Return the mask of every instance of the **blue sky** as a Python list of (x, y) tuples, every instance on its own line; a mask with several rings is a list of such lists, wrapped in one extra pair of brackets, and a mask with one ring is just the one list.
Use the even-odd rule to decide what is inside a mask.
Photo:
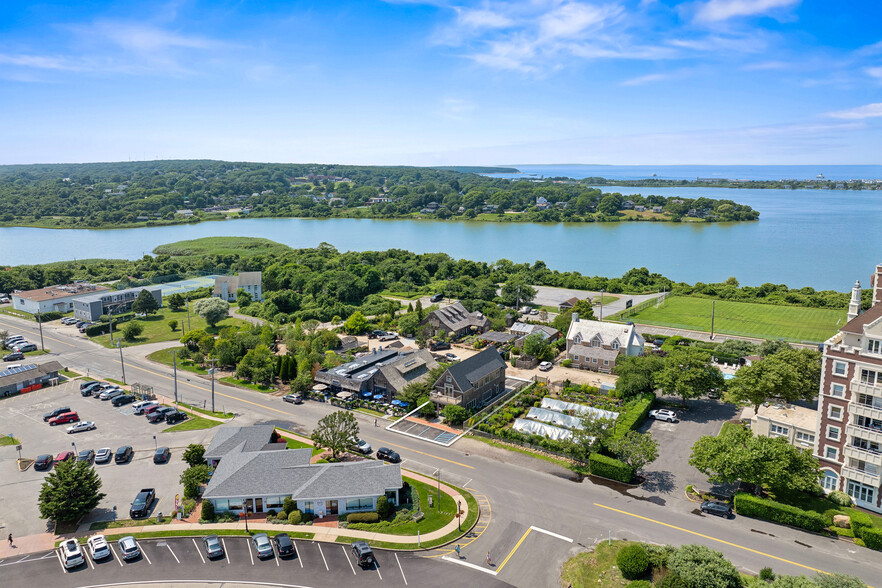
[(445, 0), (331, 1), (187, 1), (155, 2), (72, 0), (64, 2), (3, 2), (0, 11), (0, 163), (69, 162), (188, 158), (264, 161), (415, 165), (553, 163), (649, 164), (879, 164), (882, 140), (882, 4), (876, 0), (699, 0), (505, 1), (449, 2)]

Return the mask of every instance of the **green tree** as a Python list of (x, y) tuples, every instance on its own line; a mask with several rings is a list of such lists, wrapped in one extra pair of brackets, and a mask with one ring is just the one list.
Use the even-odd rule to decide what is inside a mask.
[(417, 315), (419, 321), (422, 321), (425, 317), (425, 312), (421, 300), (418, 298), (415, 304), (414, 310)]
[(106, 495), (100, 491), (102, 482), (94, 468), (87, 462), (76, 462), (68, 460), (56, 464), (54, 471), (48, 474), (41, 487), (38, 502), (41, 518), (48, 519), (58, 522), (75, 522), (93, 510)]
[(204, 457), (205, 449), (204, 445), (195, 443), (193, 444), (189, 444), (185, 450), (182, 456), (183, 461), (192, 467), (198, 465), (206, 464)]
[(607, 441), (615, 431), (615, 419), (601, 417), (595, 418), (591, 416), (586, 416), (581, 419), (582, 428), (573, 430), (572, 444), (573, 456), (578, 459), (585, 461), (589, 458), (590, 454), (602, 450), (606, 445)]
[(547, 361), (553, 359), (555, 353), (544, 337), (538, 333), (534, 333), (526, 337), (523, 347), (523, 353), (534, 357), (541, 361)]
[(173, 319), (168, 321), (167, 322), (167, 326), (168, 325), (172, 332), (176, 331), (178, 326), (178, 321)]
[(132, 311), (136, 313), (147, 315), (157, 311), (159, 308), (159, 304), (152, 294), (147, 290), (143, 288), (132, 305)]
[(729, 381), (727, 388), (729, 396), (732, 400), (750, 402), (756, 412), (765, 401), (774, 399), (789, 402), (800, 400), (812, 400), (817, 396), (820, 385), (821, 369), (820, 352), (808, 349), (786, 349), (739, 369), (735, 378)]
[(721, 371), (711, 364), (711, 356), (709, 352), (701, 349), (690, 347), (679, 347), (674, 349), (665, 357), (662, 369), (656, 372), (655, 383), (668, 395), (681, 397), (684, 407), (687, 399), (705, 396), (715, 389), (721, 389), (724, 383)]
[(617, 359), (614, 372), (619, 376), (616, 382), (616, 391), (624, 398), (629, 398), (653, 392), (655, 388), (655, 374), (663, 368), (665, 360), (658, 355), (651, 354), (642, 356), (624, 356)]
[(311, 440), (319, 447), (329, 449), (332, 453), (332, 460), (336, 462), (338, 455), (347, 450), (359, 437), (359, 426), (353, 414), (348, 411), (342, 410), (327, 415), (320, 420), (311, 435)]
[(143, 325), (136, 321), (132, 321), (125, 324), (122, 330), (123, 334), (125, 340), (130, 341), (135, 339), (142, 334), (143, 330)]
[(231, 366), (236, 364), (237, 360), (237, 348), (231, 341), (221, 338), (216, 341), (213, 350), (213, 354), (221, 366)]
[(742, 584), (741, 577), (737, 569), (719, 552), (700, 545), (684, 545), (668, 557), (667, 568), (683, 579), (686, 585), (691, 588), (741, 588)]
[(411, 335), (417, 332), (420, 320), (416, 312), (411, 312), (403, 315), (398, 318), (398, 330), (403, 335)]
[(183, 336), (181, 337), (180, 342), (187, 346), (187, 350), (194, 351), (198, 350), (198, 344), (199, 340), (207, 335), (206, 331), (202, 329), (194, 329), (189, 331)]
[(529, 283), (528, 277), (523, 274), (515, 274), (508, 279), (503, 285), (500, 292), (500, 298), (503, 304), (507, 306), (524, 305), (528, 304), (535, 298), (537, 291)]
[(197, 497), (200, 484), (207, 482), (209, 478), (209, 467), (205, 464), (199, 464), (188, 468), (180, 475), (180, 482), (184, 487), (184, 497), (192, 499)]
[(642, 469), (645, 465), (654, 461), (658, 458), (658, 445), (657, 441), (653, 439), (651, 433), (640, 433), (633, 430), (628, 430), (624, 435), (611, 439), (607, 444), (609, 450), (615, 454), (617, 458), (623, 461), (632, 467), (636, 471)]
[(768, 357), (775, 354), (792, 349), (791, 345), (785, 341), (777, 340), (765, 340), (758, 346), (757, 351), (758, 354), (763, 357)]
[(344, 324), (344, 330), (347, 334), (354, 335), (358, 335), (364, 333), (367, 329), (367, 322), (364, 316), (359, 310), (350, 315)]
[(203, 500), (202, 505), (201, 517), (200, 518), (204, 521), (213, 522), (215, 518), (215, 511), (213, 502), (210, 500)]
[(194, 304), (193, 310), (206, 321), (211, 328), (219, 322), (228, 316), (229, 307), (229, 303), (219, 298), (211, 297), (198, 300)]
[(186, 302), (183, 296), (178, 293), (174, 293), (165, 299), (166, 304), (171, 310), (175, 311), (179, 310), (184, 307)]
[(444, 406), (441, 412), (446, 422), (453, 426), (459, 426), (469, 418), (469, 410), (462, 406), (454, 404), (449, 404)]
[(572, 308), (558, 314), (552, 322), (553, 327), (565, 334), (568, 330), (572, 320), (573, 313), (577, 313), (580, 320), (596, 320), (591, 303), (587, 300), (579, 300)]
[(240, 308), (244, 308), (248, 306), (252, 303), (252, 298), (251, 294), (242, 288), (238, 288), (236, 295), (236, 301)]
[(237, 364), (236, 371), (236, 377), (248, 381), (264, 383), (268, 384), (272, 382), (274, 374), (274, 368), (273, 355), (267, 346), (258, 344), (255, 348), (248, 350), (242, 360)]

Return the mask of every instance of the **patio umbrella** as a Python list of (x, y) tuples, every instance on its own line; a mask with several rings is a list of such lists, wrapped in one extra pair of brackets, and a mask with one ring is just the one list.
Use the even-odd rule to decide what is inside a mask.
[(394, 406), (398, 406), (400, 403), (400, 401), (396, 399), (397, 400), (392, 400), (391, 403)]
[(373, 397), (374, 400), (381, 400), (385, 398), (386, 397), (382, 394), (375, 394)]
[(365, 398), (369, 398), (371, 397), (371, 393), (368, 391), (366, 391), (361, 393), (361, 396)]

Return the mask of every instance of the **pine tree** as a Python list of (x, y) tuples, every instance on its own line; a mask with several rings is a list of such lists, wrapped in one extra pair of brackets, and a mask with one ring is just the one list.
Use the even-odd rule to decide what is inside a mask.
[(39, 498), (39, 506), (41, 518), (46, 518), (58, 522), (75, 522), (93, 510), (106, 495), (100, 492), (102, 481), (90, 463), (86, 462), (76, 462), (68, 460), (57, 464), (54, 471), (47, 476), (41, 487)]

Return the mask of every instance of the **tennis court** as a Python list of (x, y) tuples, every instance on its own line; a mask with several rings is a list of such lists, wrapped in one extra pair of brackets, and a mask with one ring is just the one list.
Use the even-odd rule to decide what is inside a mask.
[(160, 284), (162, 292), (162, 296), (166, 297), (176, 293), (181, 294), (205, 287), (214, 287), (216, 275), (208, 275)]

